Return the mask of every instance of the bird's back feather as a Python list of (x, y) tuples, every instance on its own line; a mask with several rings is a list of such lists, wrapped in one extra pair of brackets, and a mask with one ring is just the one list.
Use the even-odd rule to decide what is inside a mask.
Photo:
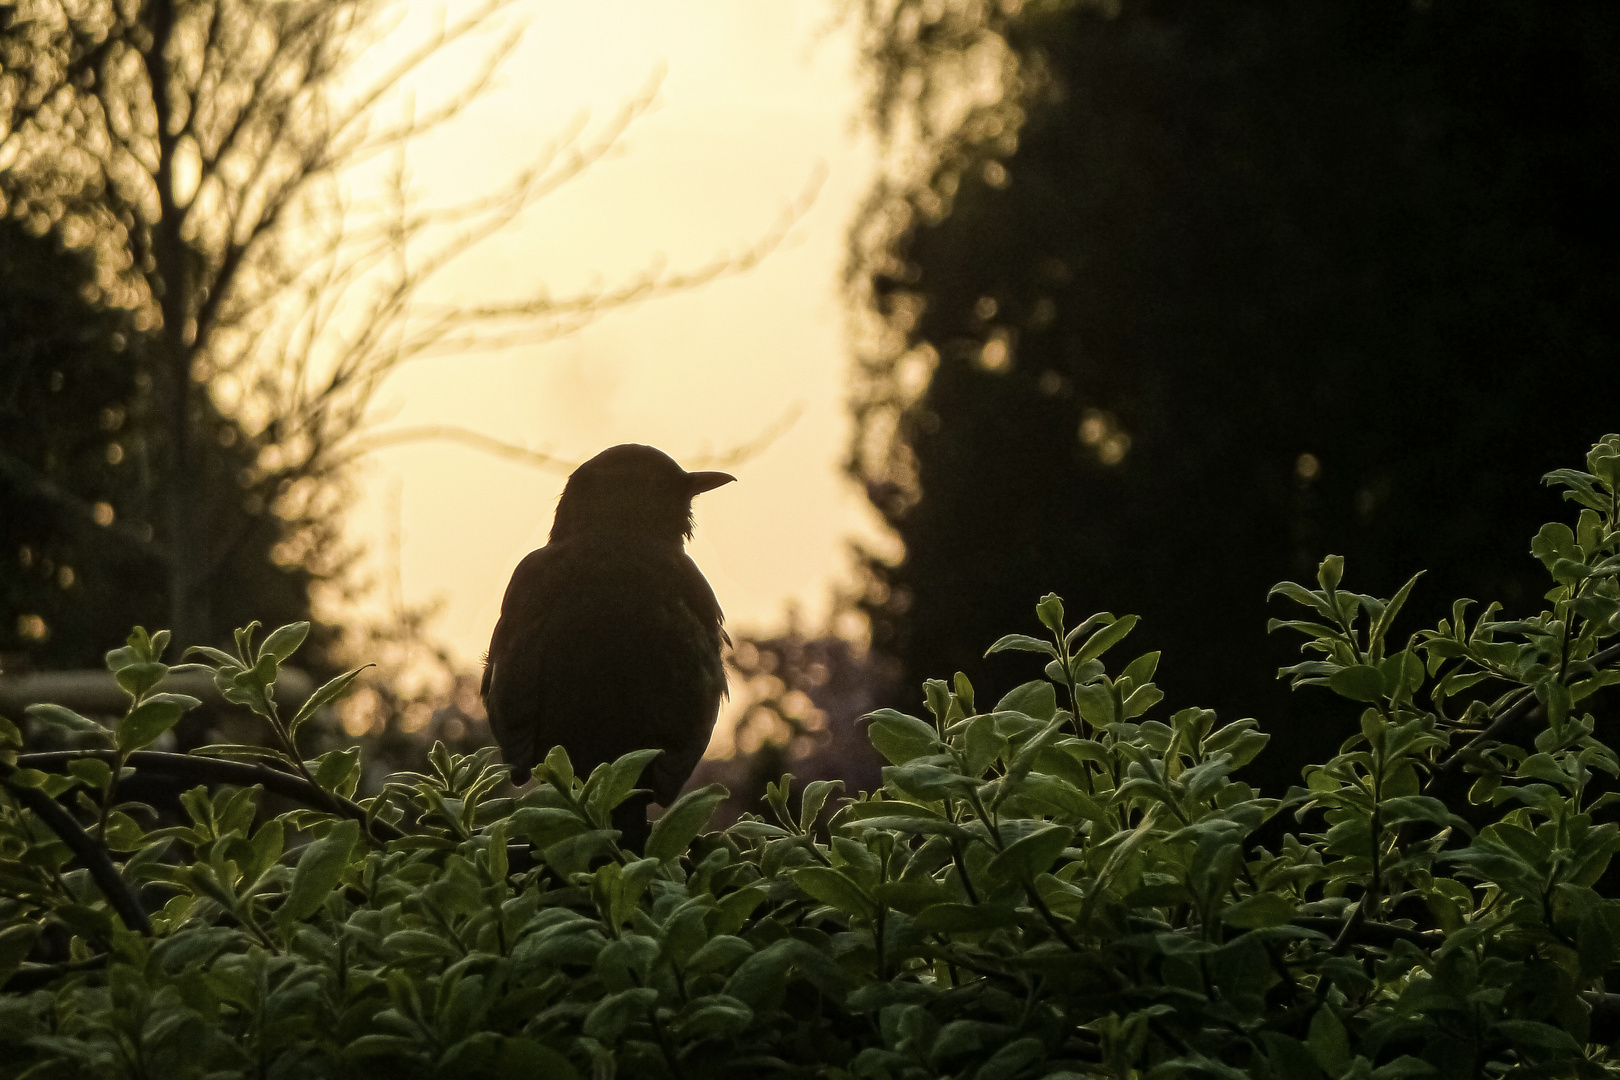
[(721, 611), (710, 586), (680, 545), (590, 538), (554, 541), (521, 561), (506, 592), (484, 675), (484, 692), (491, 728), (519, 781), (555, 744), (565, 746), (578, 775), (632, 750), (651, 747), (664, 751), (642, 778), (659, 803), (670, 803), (706, 748), (726, 685), (719, 652), (724, 638)]

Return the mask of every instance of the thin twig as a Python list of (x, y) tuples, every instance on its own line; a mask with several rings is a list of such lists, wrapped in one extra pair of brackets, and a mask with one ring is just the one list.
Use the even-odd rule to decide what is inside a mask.
[[(1427, 931), (1362, 920), (1350, 929), (1344, 944), (1368, 944), (1384, 947), (1390, 946), (1397, 940), (1403, 940), (1428, 949), (1438, 948), (1444, 941), (1444, 931)], [(1292, 925), (1330, 935), (1344, 935), (1347, 928), (1345, 921), (1339, 918), (1318, 916), (1305, 916), (1292, 919)]]
[(63, 976), (80, 972), (102, 969), (109, 963), (110, 954), (102, 953), (81, 960), (50, 964), (22, 964), (0, 988), (1, 993), (23, 993), (46, 986)]
[[(1536, 697), (1532, 694), (1523, 698), (1507, 709), (1484, 730), (1459, 749), (1437, 765), (1430, 779), (1425, 785), (1425, 791), (1443, 776), (1448, 776), (1458, 769), (1477, 746), (1486, 741), (1499, 738), (1506, 730), (1519, 721), (1543, 710)], [(1584, 662), (1600, 668), (1611, 661), (1620, 658), (1620, 643), (1599, 652)]]
[(151, 922), (134, 893), (123, 879), (105, 847), (90, 837), (68, 811), (42, 790), (18, 784), (9, 778), (15, 773), (15, 768), (0, 763), (0, 782), (19, 802), (29, 809), (71, 849), (99, 887), (109, 904), (129, 928), (147, 936), (153, 932)]
[[(273, 793), (322, 810), (337, 809), (344, 815), (366, 824), (367, 810), (352, 801), (320, 787), (294, 774), (267, 765), (154, 751), (136, 751), (127, 756), (125, 763), (140, 773), (164, 775), (206, 784), (261, 785)], [(18, 766), (49, 771), (64, 767), (73, 760), (96, 759), (112, 763), (116, 751), (100, 750), (76, 750), (47, 752), (19, 755)], [(407, 833), (377, 817), (369, 823), (375, 837), (385, 841), (403, 838)]]
[[(448, 441), (537, 468), (564, 474), (572, 473), (582, 463), (532, 449), (459, 426), (434, 424), (394, 428), (376, 432), (358, 439), (350, 452), (356, 456), (395, 446), (427, 441)], [(689, 467), (731, 467), (755, 457), (791, 429), (802, 413), (802, 406), (796, 405), (749, 441), (720, 452), (684, 459)]]

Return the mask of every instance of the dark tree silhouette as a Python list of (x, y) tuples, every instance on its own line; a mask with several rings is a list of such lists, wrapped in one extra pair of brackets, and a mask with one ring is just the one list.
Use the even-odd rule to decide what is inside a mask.
[[(160, 519), (168, 490), (157, 473), (165, 454), (166, 428), (154, 420), (149, 335), (135, 329), (134, 312), (100, 303), (95, 262), (89, 252), (64, 249), (53, 232), (37, 234), (24, 222), (0, 218), (0, 565), (0, 651), (38, 668), (99, 667), (106, 648), (166, 605), (164, 559), (150, 523)], [(277, 624), (309, 618), (309, 572), (276, 554), (290, 529), (262, 500), (245, 499), (222, 508), (221, 527), (236, 540), (220, 572), (208, 581), (209, 606), (232, 626), (257, 618)], [(199, 425), (208, 434), (207, 472), (212, 485), (233, 485), (235, 473), (252, 467), (261, 443), (207, 404)]]
[[(394, 9), (382, 0), (84, 0), (34, 0), (0, 7), (0, 212), (93, 254), (99, 302), (128, 310), (142, 341), (154, 440), (153, 477), (162, 490), (137, 553), (157, 561), (167, 603), (141, 621), (169, 625), (180, 646), (216, 640), (236, 621), (212, 602), (250, 537), (234, 524), (244, 503), (269, 507), (285, 522), (279, 560), (321, 580), (337, 576), (346, 551), (336, 536), (347, 466), (373, 445), (361, 437), (373, 391), (398, 365), (428, 353), (461, 353), (567, 333), (624, 304), (749, 268), (771, 251), (804, 206), (797, 203), (751, 245), (704, 265), (676, 271), (653, 259), (644, 272), (565, 296), (538, 290), (462, 303), (426, 298), (429, 282), (536, 201), (589, 169), (654, 100), (656, 76), (613, 117), (592, 126), (583, 115), (512, 176), (460, 204), (425, 206), (409, 197), (408, 152), (421, 135), (456, 120), (485, 87), (518, 38), (509, 26), (460, 85), (418, 106), (409, 79), (447, 46), (485, 31), (499, 31), (509, 0), (479, 0), (376, 56)], [(213, 442), (219, 417), (251, 439), (252, 455), (222, 471)], [(398, 164), (377, 191), (351, 189), (352, 169), (380, 157)], [(27, 485), (27, 471), (12, 466), (13, 483)]]
[(897, 160), (855, 232), (852, 286), (874, 316), (862, 362), (852, 469), (906, 546), (898, 566), (871, 557), (865, 602), (877, 647), (903, 660), (902, 687), (957, 669), (1014, 680), (1016, 660), (980, 658), (997, 633), (1028, 622), (1032, 599), (1051, 589), (1091, 609), (1141, 612), (1143, 640), (1166, 651), (1159, 677), (1174, 701), (1205, 703), (1286, 734), (1275, 782), (1339, 734), (1287, 721), (1312, 705), (1268, 681), (1268, 667), (1290, 661), (1289, 643), (1266, 638), (1266, 589), (1279, 578), (1306, 576), (1329, 550), (1348, 555), (1348, 586), (1387, 595), (1415, 570), (1429, 569), (1411, 612), (1427, 619), (1440, 599), (1463, 594), (1528, 605), (1538, 576), (1527, 541), (1551, 508), (1525, 496), (1542, 472), (1576, 456), (1620, 419), (1612, 388), (1620, 334), (1619, 277), (1606, 237), (1620, 150), (1613, 54), (1620, 41), (1620, 11), (1600, 3), (1278, 1), (1126, 2), (1105, 4), (890, 4), (866, 11), (878, 118)]

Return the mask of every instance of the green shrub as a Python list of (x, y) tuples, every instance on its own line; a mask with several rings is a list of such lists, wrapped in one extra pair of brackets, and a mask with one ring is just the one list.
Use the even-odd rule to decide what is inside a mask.
[[(333, 682), (289, 720), (275, 706), (274, 678), (305, 630), (241, 631), (236, 654), (203, 651), (223, 693), (270, 724), (278, 749), (215, 746), (184, 757), (143, 750), (196, 701), (159, 692), (165, 635), (138, 631), (107, 659), (132, 704), (112, 728), (52, 706), (33, 713), (96, 747), (32, 755), (6, 722), (0, 784), (0, 1077), (389, 1076), (1014, 1078), (1064, 1075), (1337, 1078), (1619, 1075), (1620, 996), (1606, 992), (1620, 939), (1620, 903), (1599, 889), (1620, 837), (1614, 818), (1616, 753), (1595, 736), (1594, 694), (1620, 679), (1620, 436), (1607, 437), (1580, 470), (1550, 474), (1580, 511), (1576, 525), (1548, 524), (1531, 546), (1554, 580), (1543, 613), (1511, 621), (1463, 601), (1433, 630), (1394, 635), (1410, 582), (1388, 601), (1341, 589), (1342, 559), (1323, 560), (1315, 587), (1277, 586), (1303, 613), (1274, 626), (1303, 634), (1307, 659), (1283, 673), (1360, 711), (1360, 733), (1283, 797), (1265, 797), (1234, 776), (1268, 741), (1252, 719), (1223, 724), (1197, 707), (1160, 715), (1154, 653), (1108, 667), (1136, 620), (1096, 614), (1072, 627), (1055, 595), (1037, 606), (1046, 637), (1008, 636), (992, 648), (1033, 652), (1046, 673), (984, 707), (964, 678), (926, 684), (928, 719), (883, 710), (870, 718), (870, 739), (888, 761), (882, 791), (841, 799), (838, 783), (808, 784), (795, 812), (783, 784), (769, 791), (772, 816), (704, 832), (721, 788), (688, 792), (656, 823), (644, 857), (617, 847), (609, 812), (634, 789), (646, 751), (582, 777), (554, 750), (533, 790), (508, 798), (489, 750), (463, 757), (435, 748), (428, 773), (396, 775), (377, 797), (351, 802), (360, 768), (355, 750), (300, 760), (297, 727), (349, 678)], [(184, 817), (119, 800), (132, 778), (173, 783)]]

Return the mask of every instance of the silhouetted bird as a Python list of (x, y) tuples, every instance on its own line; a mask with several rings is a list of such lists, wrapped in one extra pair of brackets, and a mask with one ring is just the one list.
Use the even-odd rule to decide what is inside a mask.
[(656, 748), (664, 752), (642, 773), (641, 785), (652, 792), (624, 803), (613, 817), (626, 845), (641, 850), (649, 828), (645, 813), (649, 802), (671, 803), (705, 751), (726, 687), (720, 647), (729, 643), (715, 594), (683, 546), (693, 532), (692, 499), (735, 478), (723, 472), (689, 472), (652, 446), (623, 444), (604, 451), (571, 473), (559, 502), (547, 545), (526, 555), (513, 574), (492, 639), (481, 686), (491, 726), (516, 784), (524, 783), (554, 745), (564, 746), (578, 775), (635, 749)]

